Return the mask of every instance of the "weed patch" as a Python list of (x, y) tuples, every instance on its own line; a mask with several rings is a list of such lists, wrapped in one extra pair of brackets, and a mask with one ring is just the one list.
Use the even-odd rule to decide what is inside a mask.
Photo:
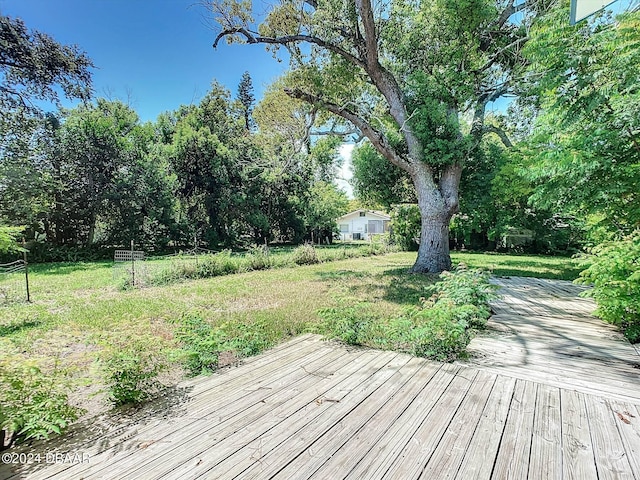
[(48, 374), (43, 372), (39, 366), (34, 362), (15, 357), (6, 357), (0, 361), (0, 414), (0, 451), (4, 445), (5, 438), (11, 438), (10, 443), (19, 443), (31, 439), (47, 439), (53, 433), (59, 434), (67, 427), (69, 423), (78, 418), (81, 410), (70, 405), (66, 392), (67, 384), (65, 375), (57, 370)]
[(157, 379), (158, 375), (168, 367), (166, 352), (158, 338), (150, 335), (141, 335), (136, 337), (128, 336), (120, 337), (111, 341), (101, 354), (99, 360), (101, 364), (109, 400), (116, 406), (141, 403), (153, 397), (164, 387)]
[(450, 361), (464, 355), (466, 347), (470, 341), (474, 330), (484, 327), (490, 314), (489, 301), (495, 296), (494, 288), (488, 281), (488, 274), (477, 270), (471, 271), (461, 265), (453, 272), (445, 272), (438, 283), (425, 287), (423, 291), (429, 298), (422, 298), (417, 306), (405, 308), (404, 313), (396, 318), (385, 319), (376, 314), (375, 305), (369, 302), (361, 302), (351, 305), (347, 303), (343, 306), (319, 310), (319, 316), (324, 319), (323, 328), (325, 334), (349, 344), (364, 345), (375, 348), (388, 349), (410, 353), (414, 355), (442, 361)]

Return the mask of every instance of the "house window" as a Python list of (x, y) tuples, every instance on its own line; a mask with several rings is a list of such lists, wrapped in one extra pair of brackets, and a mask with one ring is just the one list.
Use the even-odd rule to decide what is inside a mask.
[(349, 231), (349, 224), (340, 224), (340, 232), (343, 233), (348, 233)]
[(379, 220), (369, 220), (368, 223), (368, 232), (372, 234), (378, 234), (383, 233), (383, 222)]
[(359, 214), (360, 217), (364, 217), (366, 216), (366, 212), (362, 211), (360, 211)]

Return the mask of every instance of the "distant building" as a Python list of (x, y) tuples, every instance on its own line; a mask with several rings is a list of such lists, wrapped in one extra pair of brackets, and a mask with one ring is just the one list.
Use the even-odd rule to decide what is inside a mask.
[(362, 209), (345, 214), (336, 220), (339, 227), (341, 241), (362, 240), (370, 240), (372, 236), (388, 232), (391, 217), (384, 212)]

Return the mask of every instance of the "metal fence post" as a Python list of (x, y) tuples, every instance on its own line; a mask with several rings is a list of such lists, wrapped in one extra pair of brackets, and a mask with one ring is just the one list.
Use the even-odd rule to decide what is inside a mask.
[(26, 242), (24, 236), (22, 241), (23, 247), (23, 257), (25, 272), (25, 278), (26, 292), (27, 302), (30, 302), (30, 290), (29, 288), (28, 269), (27, 253), (26, 246)]
[(135, 265), (134, 246), (134, 242), (135, 241), (131, 240), (131, 251), (132, 271), (132, 287), (135, 287)]

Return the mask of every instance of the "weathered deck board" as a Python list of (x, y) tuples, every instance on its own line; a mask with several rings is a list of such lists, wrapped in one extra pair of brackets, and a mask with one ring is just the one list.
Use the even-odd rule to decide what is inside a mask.
[(540, 385), (537, 392), (536, 406), (532, 436), (532, 440), (528, 476), (530, 478), (562, 479), (562, 449), (557, 447), (562, 445), (561, 440), (561, 427), (560, 394), (559, 389), (545, 385)]
[(634, 474), (629, 463), (629, 455), (625, 449), (621, 438), (611, 409), (604, 398), (591, 396), (586, 396), (586, 402), (591, 434), (594, 450), (595, 461), (599, 479), (634, 479)]
[(598, 478), (590, 432), (586, 407), (583, 395), (574, 391), (565, 390), (561, 392), (562, 441), (563, 463), (563, 478), (571, 480), (594, 480)]
[(455, 478), (462, 480), (485, 479), (490, 478), (493, 467), (493, 458), (487, 456), (487, 452), (497, 452), (500, 443), (513, 396), (516, 382), (514, 378), (498, 376), (475, 430), (474, 435), (466, 449), (464, 458)]
[(129, 417), (104, 421), (98, 433), (84, 436), (80, 425), (66, 438), (32, 447), (31, 453), (56, 451), (89, 455), (88, 463), (22, 466), (0, 465), (0, 479), (218, 479), (408, 479), (454, 478), (461, 479), (640, 479), (640, 357), (612, 328), (591, 316), (592, 302), (576, 296), (582, 287), (546, 280), (510, 278), (496, 280), (502, 285), (504, 297), (496, 303), (490, 331), (472, 340), (470, 360), (446, 365), (400, 354), (347, 347), (309, 335), (299, 337), (242, 364), (180, 385), (181, 396), (164, 406), (158, 404)]
[(486, 370), (527, 380), (531, 380), (561, 388), (569, 388), (586, 393), (601, 395), (633, 402), (640, 398), (640, 357), (635, 349), (611, 326), (594, 317), (591, 313), (595, 307), (591, 299), (577, 297), (586, 288), (567, 282), (513, 277), (508, 279), (494, 279), (495, 284), (499, 284), (501, 299), (493, 303), (493, 309), (498, 313), (491, 318), (487, 330), (473, 339), (469, 347), (471, 358), (467, 363)]
[[(491, 478), (503, 480), (515, 480), (528, 478), (528, 474), (535, 412), (538, 384), (517, 380), (516, 385), (506, 423), (495, 460)], [(486, 452), (488, 458), (490, 452)]]
[(321, 479), (335, 478), (350, 471), (357, 463), (372, 447), (384, 432), (392, 426), (425, 386), (430, 382), (441, 366), (436, 364), (427, 364), (415, 358), (411, 363), (418, 362), (418, 369), (403, 386), (390, 393), (386, 399), (374, 400), (377, 402), (387, 401), (370, 417), (372, 407), (366, 404), (343, 419), (317, 441), (303, 454), (290, 463), (277, 475), (281, 478), (292, 478), (301, 471), (311, 478)]

